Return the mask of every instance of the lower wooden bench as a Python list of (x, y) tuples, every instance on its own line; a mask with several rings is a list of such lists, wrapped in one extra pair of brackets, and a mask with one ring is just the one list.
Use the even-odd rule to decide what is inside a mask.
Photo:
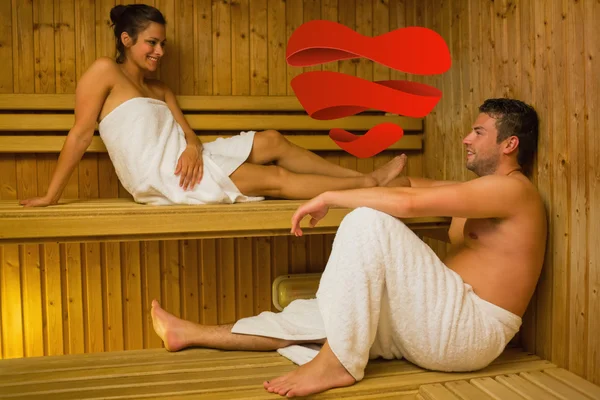
[[(45, 400), (96, 399), (131, 399), (136, 398), (181, 400), (186, 399), (268, 399), (281, 398), (262, 389), (262, 382), (293, 370), (297, 366), (275, 352), (231, 352), (203, 349), (192, 349), (174, 353), (170, 353), (163, 349), (146, 350), (5, 360), (0, 360), (0, 399), (41, 399)], [(600, 388), (536, 356), (515, 348), (509, 348), (486, 369), (467, 373), (446, 373), (427, 371), (403, 360), (374, 360), (368, 366), (364, 380), (350, 387), (334, 389), (313, 397), (320, 399), (342, 398), (365, 399), (498, 399), (600, 399)]]
[[(276, 200), (248, 203), (204, 205), (151, 206), (139, 204), (127, 199), (93, 199), (88, 200), (67, 200), (58, 205), (42, 208), (24, 208), (14, 200), (0, 200), (0, 244), (54, 241), (69, 241), (74, 242), (97, 241), (203, 238), (221, 238), (228, 237), (289, 235), (292, 215), (304, 201)], [(305, 234), (335, 233), (345, 215), (349, 213), (351, 209), (332, 208), (316, 228), (304, 229)], [(414, 231), (447, 228), (450, 222), (450, 218), (409, 218), (402, 220)], [(307, 227), (309, 218), (304, 219), (302, 226)]]

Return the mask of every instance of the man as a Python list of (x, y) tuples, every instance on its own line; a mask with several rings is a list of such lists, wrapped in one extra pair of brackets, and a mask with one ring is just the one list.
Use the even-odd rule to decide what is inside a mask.
[[(302, 205), (292, 217), (292, 234), (301, 235), (300, 220), (309, 214), (311, 227), (326, 215), (329, 206), (356, 208), (341, 223), (315, 300), (296, 300), (279, 314), (265, 312), (259, 316), (240, 320), (235, 325), (208, 327), (177, 319), (154, 302), (152, 311), (155, 329), (169, 350), (174, 351), (191, 345), (238, 350), (273, 350), (304, 343), (324, 344), (316, 357), (289, 374), (264, 383), (265, 390), (289, 397), (301, 396), (355, 383), (362, 379), (369, 358), (404, 358), (424, 368), (446, 371), (465, 371), (483, 368), (498, 356), (520, 327), (521, 318), (534, 291), (543, 262), (547, 231), (545, 210), (540, 195), (522, 171), (530, 164), (537, 146), (538, 120), (534, 109), (520, 101), (509, 99), (491, 99), (484, 102), (472, 130), (463, 140), (466, 150), (466, 167), (480, 177), (463, 183), (436, 181), (420, 178), (407, 178), (404, 187), (383, 187), (327, 192)], [(396, 217), (450, 216), (453, 220), (447, 235), (453, 249), (443, 262)]]

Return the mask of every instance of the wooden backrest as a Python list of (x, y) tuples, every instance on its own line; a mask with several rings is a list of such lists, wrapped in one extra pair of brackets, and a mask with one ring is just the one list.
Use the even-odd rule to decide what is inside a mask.
[[(390, 150), (422, 150), (423, 120), (378, 112), (367, 112), (341, 119), (325, 121), (310, 118), (294, 96), (178, 96), (178, 102), (192, 128), (199, 133), (202, 141), (209, 142), (219, 137), (231, 135), (243, 130), (259, 130), (274, 129), (282, 132), (293, 142), (312, 151), (327, 150), (342, 150), (328, 137), (327, 132), (332, 128), (341, 128), (353, 132), (365, 132), (374, 126), (384, 122), (391, 122), (399, 125), (405, 130), (405, 137), (390, 147)], [(0, 153), (50, 153), (59, 152), (64, 142), (64, 137), (74, 124), (74, 94), (6, 94), (0, 96)], [(99, 136), (95, 136), (87, 152), (107, 152)], [(211, 135), (202, 132), (229, 132), (229, 134)]]

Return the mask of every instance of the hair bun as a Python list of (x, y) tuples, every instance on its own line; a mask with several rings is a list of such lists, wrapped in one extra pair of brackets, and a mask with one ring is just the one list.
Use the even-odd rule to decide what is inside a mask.
[(118, 22), (123, 14), (126, 10), (128, 6), (122, 5), (116, 5), (111, 9), (110, 14), (110, 18), (114, 26)]

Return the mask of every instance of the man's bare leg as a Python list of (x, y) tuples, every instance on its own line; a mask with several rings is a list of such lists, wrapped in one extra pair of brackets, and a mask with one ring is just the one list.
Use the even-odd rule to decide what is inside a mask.
[(406, 157), (400, 156), (395, 158), (371, 174), (358, 177), (344, 178), (310, 174), (297, 174), (278, 166), (268, 166), (245, 163), (240, 166), (230, 177), (241, 193), (251, 196), (266, 196), (289, 199), (309, 199), (327, 191), (385, 186), (402, 171), (406, 161)]
[(263, 385), (269, 392), (289, 397), (304, 396), (325, 391), (337, 387), (349, 386), (355, 383), (355, 380), (339, 361), (326, 341), (324, 345), (316, 357), (310, 362), (287, 374), (273, 380), (264, 382)]
[[(166, 349), (170, 351), (177, 351), (188, 347), (195, 346), (226, 350), (265, 351), (270, 351), (296, 344), (309, 343), (305, 341), (292, 341), (258, 336), (234, 334), (230, 332), (233, 325), (225, 325), (211, 326), (198, 324), (178, 318), (161, 308), (157, 301), (153, 299), (151, 313), (155, 332), (163, 341)], [(316, 344), (320, 341), (312, 341)]]

